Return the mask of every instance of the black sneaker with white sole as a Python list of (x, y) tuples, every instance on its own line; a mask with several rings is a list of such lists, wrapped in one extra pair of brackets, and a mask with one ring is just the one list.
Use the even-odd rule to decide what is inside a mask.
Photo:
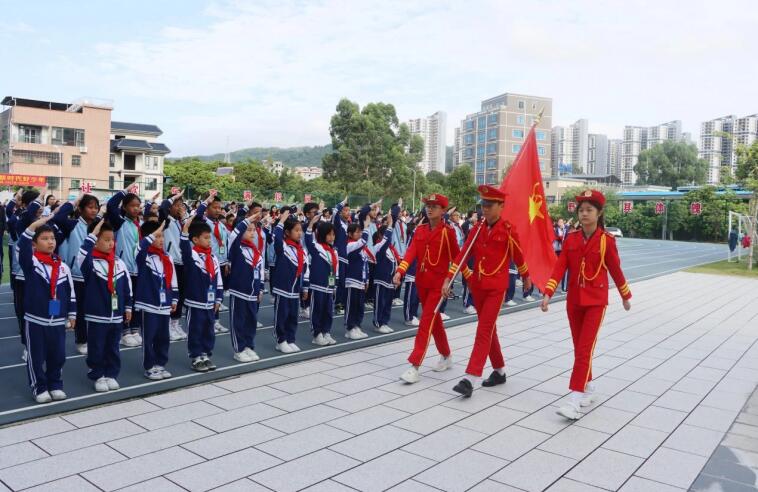
[(200, 358), (196, 358), (192, 361), (191, 365), (191, 369), (194, 371), (199, 372), (206, 372), (208, 371), (208, 367), (206, 365), (206, 361)]
[(502, 384), (505, 384), (507, 379), (505, 374), (501, 375), (498, 371), (493, 371), (489, 377), (482, 382), (482, 387), (491, 387)]
[(459, 381), (454, 387), (453, 390), (458, 393), (462, 395), (463, 397), (468, 398), (472, 396), (473, 390), (473, 385), (468, 379), (464, 378)]

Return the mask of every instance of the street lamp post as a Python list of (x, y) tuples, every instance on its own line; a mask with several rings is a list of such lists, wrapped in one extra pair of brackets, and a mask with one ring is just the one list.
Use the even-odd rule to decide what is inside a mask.
[(417, 171), (415, 167), (414, 166), (413, 173), (413, 207), (414, 213), (416, 210), (416, 179)]

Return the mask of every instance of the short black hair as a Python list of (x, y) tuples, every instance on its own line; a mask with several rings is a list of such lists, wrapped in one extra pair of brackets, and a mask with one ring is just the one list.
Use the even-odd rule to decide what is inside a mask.
[(362, 225), (354, 222), (349, 224), (347, 230), (347, 234), (351, 234), (357, 231), (362, 231), (363, 229)]
[(201, 221), (193, 221), (189, 228), (189, 238), (191, 239), (199, 236), (204, 233), (211, 233), (211, 229), (209, 225), (205, 222)]
[(85, 194), (85, 196), (84, 194), (79, 202), (79, 210), (81, 211), (85, 209), (90, 203), (94, 202), (99, 209), (100, 205), (98, 198), (93, 195), (87, 194)]
[(27, 190), (22, 193), (21, 197), (21, 201), (23, 205), (28, 205), (39, 197), (40, 193), (39, 191), (33, 189), (31, 190)]
[[(88, 225), (87, 230), (88, 234), (91, 234), (94, 230), (98, 223), (104, 222), (100, 229), (100, 233), (107, 231), (114, 231), (113, 227), (109, 222), (101, 218), (97, 218)], [(98, 235), (97, 237), (99, 237), (99, 233)]]
[(251, 210), (257, 208), (262, 208), (262, 205), (260, 203), (256, 202), (252, 202), (250, 206), (250, 208)]
[(144, 221), (140, 227), (140, 232), (142, 237), (148, 236), (157, 230), (160, 226), (160, 222), (156, 221)]
[(326, 242), (326, 238), (328, 234), (334, 231), (334, 227), (332, 223), (322, 221), (315, 224), (316, 241), (320, 243)]
[(301, 225), (299, 221), (294, 217), (291, 216), (287, 218), (288, 219), (284, 222), (283, 227), (285, 232), (291, 231), (293, 229), (298, 225)]
[(32, 239), (33, 242), (36, 242), (41, 234), (48, 232), (52, 233), (54, 236), (54, 231), (52, 227), (50, 226), (51, 225), (43, 224), (36, 229), (34, 235)]
[(312, 210), (316, 209), (317, 211), (318, 207), (318, 204), (311, 202), (309, 202), (304, 205), (302, 209), (304, 214), (306, 214)]

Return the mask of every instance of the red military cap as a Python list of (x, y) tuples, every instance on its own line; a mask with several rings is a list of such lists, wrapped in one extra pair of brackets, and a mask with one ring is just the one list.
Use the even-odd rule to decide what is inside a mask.
[(447, 197), (441, 194), (432, 194), (422, 199), (423, 202), (428, 205), (439, 205), (443, 208), (448, 208), (449, 201)]
[(576, 202), (580, 203), (584, 201), (588, 201), (597, 204), (601, 207), (604, 207), (606, 200), (604, 196), (600, 191), (596, 190), (587, 190), (575, 197)]
[(505, 202), (506, 193), (495, 187), (488, 185), (480, 185), (478, 188), (478, 192), (482, 200), (497, 202)]

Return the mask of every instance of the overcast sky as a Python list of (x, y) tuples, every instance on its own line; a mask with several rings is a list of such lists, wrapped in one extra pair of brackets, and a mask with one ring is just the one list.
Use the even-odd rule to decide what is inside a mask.
[(158, 124), (174, 156), (224, 152), (228, 136), (230, 147), (321, 145), (329, 142), (328, 122), (340, 97), (363, 103), (380, 101), (394, 104), (402, 120), (444, 110), (448, 115), (448, 145), (455, 127), (466, 114), (477, 111), (481, 100), (509, 91), (553, 98), (553, 124), (566, 124), (587, 117), (591, 130), (619, 138), (624, 124), (651, 125), (679, 118), (697, 140), (701, 121), (728, 114), (758, 114), (758, 64), (755, 55), (758, 9), (757, 0), (605, 1), (520, 0), (428, 1), (185, 1), (71, 2), (23, 2), (2, 0), (3, 24), (0, 34), (0, 56), (3, 62), (0, 94), (65, 102), (84, 96), (114, 99), (113, 119)]

